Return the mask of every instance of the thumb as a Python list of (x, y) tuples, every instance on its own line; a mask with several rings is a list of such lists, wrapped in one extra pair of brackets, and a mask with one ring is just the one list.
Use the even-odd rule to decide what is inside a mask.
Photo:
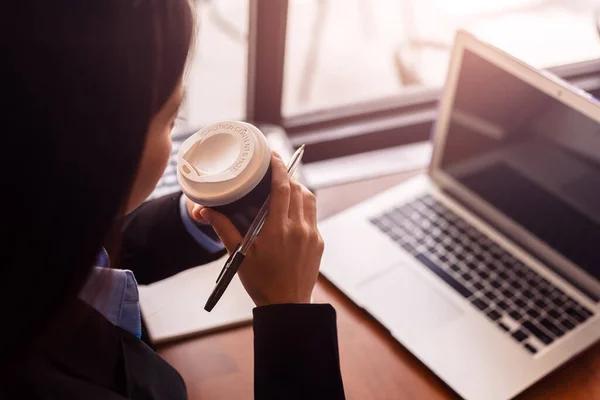
[(209, 222), (202, 217), (201, 212), (205, 207), (201, 205), (194, 205), (191, 214), (192, 218), (198, 223), (206, 225)]
[(242, 239), (241, 235), (237, 229), (229, 219), (222, 214), (213, 210), (204, 207), (200, 212), (201, 215), (204, 220), (211, 224), (211, 225), (223, 243), (229, 253), (233, 252)]

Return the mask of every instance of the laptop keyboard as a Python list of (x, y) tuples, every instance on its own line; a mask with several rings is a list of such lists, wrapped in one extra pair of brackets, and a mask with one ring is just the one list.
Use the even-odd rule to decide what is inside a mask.
[(593, 316), (592, 312), (513, 256), (433, 197), (426, 195), (371, 219), (372, 223), (470, 302), (475, 308), (508, 334), (528, 352), (535, 354), (542, 348), (551, 344)]

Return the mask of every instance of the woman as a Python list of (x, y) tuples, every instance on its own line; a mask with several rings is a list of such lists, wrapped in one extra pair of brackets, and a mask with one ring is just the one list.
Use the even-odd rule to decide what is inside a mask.
[[(198, 244), (197, 234), (212, 235), (209, 227), (198, 224), (196, 233), (183, 226), (185, 218), (211, 223), (229, 252), (240, 241), (240, 234), (224, 216), (202, 207), (180, 207), (180, 193), (142, 204), (165, 169), (171, 147), (169, 135), (182, 97), (182, 76), (193, 35), (194, 20), (187, 0), (91, 0), (15, 1), (0, 15), (3, 105), (5, 186), (2, 231), (3, 272), (0, 299), (4, 313), (0, 398), (72, 399), (185, 399), (185, 386), (179, 374), (139, 339), (141, 332), (136, 282), (147, 284), (223, 255)], [(273, 156), (273, 189), (268, 218), (260, 237), (238, 274), (257, 307), (254, 311), (255, 351), (255, 395), (256, 399), (344, 398), (338, 359), (334, 309), (329, 305), (309, 305), (323, 248), (317, 229), (314, 196), (288, 177), (281, 159)]]

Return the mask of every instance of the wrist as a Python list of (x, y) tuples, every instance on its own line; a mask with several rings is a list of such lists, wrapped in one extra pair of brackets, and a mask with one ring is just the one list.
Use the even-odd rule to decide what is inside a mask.
[(300, 295), (286, 295), (266, 296), (254, 297), (253, 300), (257, 307), (270, 305), (283, 304), (310, 304), (312, 299), (312, 294), (299, 296)]

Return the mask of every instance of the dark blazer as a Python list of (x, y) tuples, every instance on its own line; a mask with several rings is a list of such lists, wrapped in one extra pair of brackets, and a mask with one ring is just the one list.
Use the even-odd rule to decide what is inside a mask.
[[(142, 341), (123, 329), (116, 327), (83, 301), (77, 300), (66, 309), (41, 342), (12, 369), (1, 377), (0, 397), (19, 399), (138, 399), (149, 400), (159, 399), (178, 400), (187, 398), (185, 385), (179, 373)], [(285, 304), (254, 308), (255, 386), (255, 399), (344, 399), (344, 393), (339, 366), (335, 310), (329, 305), (301, 305)], [(211, 261), (223, 254), (209, 254), (196, 244), (181, 224), (178, 201), (179, 193), (145, 203), (128, 218), (124, 226), (119, 267), (131, 269), (139, 283), (146, 284), (165, 278), (190, 267)]]

